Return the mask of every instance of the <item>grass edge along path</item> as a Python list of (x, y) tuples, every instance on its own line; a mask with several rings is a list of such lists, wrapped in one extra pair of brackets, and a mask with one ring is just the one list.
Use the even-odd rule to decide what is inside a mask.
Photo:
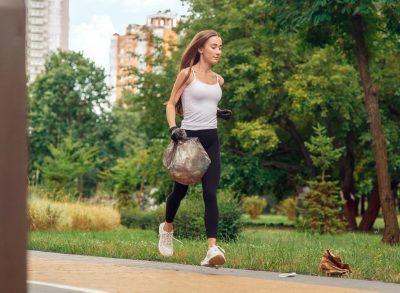
[[(400, 246), (389, 246), (381, 243), (381, 235), (354, 233), (347, 233), (339, 235), (318, 235), (289, 230), (265, 229), (245, 229), (236, 242), (219, 242), (219, 245), (225, 249), (227, 258), (226, 268), (231, 268), (283, 272), (294, 272), (302, 274), (319, 275), (318, 266), (323, 253), (327, 249), (331, 249), (333, 253), (341, 256), (343, 261), (350, 264), (353, 272), (348, 278), (373, 280), (396, 283), (400, 283)], [(198, 265), (200, 261), (204, 257), (207, 248), (205, 240), (195, 240), (181, 239), (182, 243), (174, 242), (175, 254), (170, 258), (165, 258), (159, 255), (157, 247), (158, 243), (158, 237), (155, 231), (121, 228), (113, 231), (95, 232), (81, 232), (77, 231), (57, 232), (48, 231), (44, 232), (35, 231), (30, 233), (28, 248), (32, 250), (107, 257), (170, 262)]]

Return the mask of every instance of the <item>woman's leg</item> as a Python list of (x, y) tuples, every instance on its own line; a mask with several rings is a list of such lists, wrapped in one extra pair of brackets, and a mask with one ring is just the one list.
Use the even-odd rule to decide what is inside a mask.
[(204, 266), (220, 266), (224, 264), (226, 260), (224, 254), (224, 250), (220, 247), (216, 245), (216, 241), (218, 225), (219, 214), (216, 195), (220, 177), (220, 161), (219, 142), (216, 130), (209, 138), (211, 142), (206, 149), (211, 161), (209, 168), (202, 179), (203, 191), (203, 196), (205, 204), (205, 212), (204, 217), (208, 242), (208, 250), (205, 258), (199, 263)]
[(173, 229), (172, 223), (179, 207), (181, 201), (185, 196), (187, 192), (188, 188), (188, 186), (176, 182), (175, 181), (173, 190), (171, 193), (168, 197), (166, 203), (166, 218), (165, 225), (164, 227), (166, 232), (171, 232)]
[(166, 218), (165, 222), (161, 223), (159, 226), (159, 241), (158, 248), (161, 255), (168, 257), (173, 255), (173, 228), (172, 223), (181, 201), (187, 193), (188, 186), (175, 182), (173, 190), (169, 196), (167, 200), (166, 207)]
[(217, 234), (219, 213), (216, 194), (219, 183), (220, 175), (220, 158), (219, 141), (216, 130), (209, 139), (211, 140), (211, 144), (205, 149), (211, 159), (211, 163), (208, 169), (202, 178), (203, 196), (205, 206), (204, 221), (205, 219), (206, 232), (208, 240), (208, 246), (210, 247), (216, 244), (216, 240)]
[(216, 240), (217, 234), (219, 213), (216, 195), (220, 177), (220, 155), (218, 134), (216, 129), (208, 129), (210, 130), (187, 131), (187, 135), (190, 137), (198, 137), (211, 160), (211, 164), (202, 179), (203, 195), (205, 206), (204, 219), (206, 228), (206, 232), (208, 240), (208, 249), (206, 257), (199, 263), (204, 266), (222, 266), (225, 262), (224, 251), (218, 246), (216, 246)]

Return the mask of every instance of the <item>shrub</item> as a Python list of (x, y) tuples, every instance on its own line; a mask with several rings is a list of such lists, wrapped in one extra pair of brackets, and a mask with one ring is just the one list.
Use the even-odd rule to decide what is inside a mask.
[(294, 197), (288, 197), (280, 202), (277, 208), (280, 212), (285, 214), (289, 220), (295, 220), (296, 218), (296, 201)]
[[(203, 212), (204, 211), (197, 201), (185, 199), (181, 203), (174, 221), (174, 233), (177, 237), (188, 238), (198, 238), (199, 234), (203, 234), (204, 229)], [(156, 229), (158, 233), (158, 225), (165, 220), (165, 214), (166, 204), (162, 203), (156, 211), (148, 210), (144, 210), (137, 208), (123, 209), (121, 212), (121, 224), (130, 228)]]
[(169, 176), (167, 170), (163, 165), (162, 160), (163, 154), (165, 150), (170, 142), (170, 139), (152, 139), (147, 149), (149, 154), (153, 155), (149, 156), (144, 165), (142, 171), (146, 179), (148, 186), (156, 187), (158, 189), (153, 196), (158, 204), (164, 202), (166, 198), (171, 191), (173, 187), (173, 182)]
[(218, 194), (219, 206), (219, 216), (218, 237), (219, 239), (230, 240), (235, 240), (239, 234), (242, 227), (241, 215), (243, 214), (243, 210), (240, 205), (238, 198), (235, 193), (228, 189), (219, 191), (221, 192)]
[[(206, 239), (204, 220), (204, 204), (202, 196), (201, 186), (194, 186), (189, 192), (185, 199), (182, 201), (174, 220), (174, 235), (179, 238), (202, 239)], [(228, 190), (218, 190), (219, 219), (218, 234), (216, 238), (226, 240), (233, 240), (237, 238), (242, 224), (240, 220), (242, 210), (234, 194)], [(138, 209), (123, 210), (121, 215), (122, 219), (122, 224), (129, 227), (147, 229), (151, 227), (158, 232), (158, 225), (165, 220), (165, 202), (155, 211), (145, 211)]]
[[(149, 144), (145, 149), (136, 149), (135, 153), (123, 159), (119, 159), (114, 167), (100, 174), (104, 181), (104, 186), (112, 191), (119, 207), (126, 210), (134, 210), (134, 195), (138, 192), (142, 193), (149, 188), (156, 191), (150, 195), (155, 199), (157, 203), (163, 203), (173, 187), (173, 182), (167, 173), (166, 169), (162, 163), (162, 156), (170, 140), (162, 139), (152, 139)], [(137, 203), (143, 208), (142, 201)]]
[(67, 215), (68, 221), (68, 229), (75, 230), (110, 230), (120, 227), (120, 216), (119, 212), (111, 207), (107, 206), (91, 205), (79, 203), (64, 203), (63, 205)]
[(134, 208), (135, 204), (134, 199), (134, 194), (139, 188), (144, 179), (142, 172), (143, 165), (148, 158), (148, 154), (145, 150), (141, 150), (129, 158), (118, 159), (116, 165), (111, 168), (110, 169), (100, 173), (100, 176), (104, 181), (105, 186), (112, 189), (114, 198), (119, 209), (130, 208)]
[(263, 211), (266, 206), (267, 206), (267, 200), (258, 196), (252, 196), (250, 197), (244, 197), (242, 200), (242, 205), (245, 212), (249, 214), (252, 219), (256, 219)]
[[(174, 231), (175, 235), (179, 238), (200, 239), (205, 239), (204, 210), (204, 203), (194, 196), (190, 197), (182, 201), (174, 220)], [(165, 215), (165, 204), (161, 207), (161, 209)]]
[[(174, 221), (174, 226), (176, 237), (187, 238), (197, 238), (206, 239), (204, 219), (204, 203), (202, 193), (200, 186), (196, 186), (186, 200), (182, 201), (181, 207), (179, 209)], [(242, 210), (235, 194), (229, 190), (219, 190), (217, 194), (219, 210), (219, 218), (217, 238), (223, 240), (235, 240), (240, 232), (241, 224), (240, 218), (242, 213)]]
[(337, 181), (329, 181), (329, 176), (327, 172), (332, 164), (340, 158), (344, 148), (334, 148), (333, 143), (333, 136), (328, 138), (326, 128), (318, 124), (313, 130), (317, 133), (311, 137), (310, 142), (305, 143), (311, 154), (313, 164), (321, 170), (321, 175), (314, 181), (309, 181), (308, 184), (311, 189), (304, 198), (302, 206), (299, 210), (301, 217), (297, 224), (298, 228), (322, 234), (325, 233), (335, 233), (344, 231), (346, 227), (346, 222), (344, 218), (344, 214), (342, 208), (345, 203), (341, 200)]
[(107, 206), (97, 206), (80, 203), (64, 203), (56, 202), (45, 199), (39, 199), (30, 199), (28, 205), (28, 217), (30, 230), (103, 230), (110, 230), (120, 226), (120, 214), (114, 209)]
[(30, 201), (28, 205), (28, 216), (29, 228), (31, 231), (38, 230), (60, 230), (62, 227), (61, 218), (62, 214), (62, 210), (60, 206), (54, 205), (49, 201), (45, 200), (36, 199)]
[(159, 222), (158, 220), (157, 211), (153, 211), (151, 210), (145, 211), (139, 208), (121, 209), (121, 224), (125, 226), (130, 228), (153, 229), (159, 225), (162, 220)]
[(343, 202), (340, 197), (337, 182), (333, 181), (312, 181), (308, 182), (311, 188), (311, 190), (304, 199), (301, 207), (298, 208), (301, 216), (298, 220), (297, 227), (303, 230), (307, 230), (312, 232), (316, 232), (321, 234), (326, 233), (336, 233), (344, 231), (346, 228), (346, 222), (344, 218), (342, 209), (343, 205)]

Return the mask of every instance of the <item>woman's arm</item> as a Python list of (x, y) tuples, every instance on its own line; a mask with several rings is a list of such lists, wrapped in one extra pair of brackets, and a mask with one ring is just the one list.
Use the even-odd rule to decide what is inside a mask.
[[(224, 83), (224, 80), (221, 75), (217, 74), (218, 78), (218, 81), (221, 87)], [(217, 110), (221, 110), (221, 109), (217, 107)]]
[[(230, 119), (232, 115), (232, 111), (227, 109), (223, 109), (221, 110), (218, 106), (217, 109), (217, 117), (225, 120), (229, 120)], [(224, 79), (219, 75), (218, 76), (218, 80), (221, 87), (224, 83)]]
[(184, 85), (182, 86), (184, 80), (188, 73), (188, 68), (181, 70), (177, 77), (177, 78), (174, 85), (168, 102), (167, 101), (166, 111), (166, 115), (168, 123), (170, 128), (176, 126), (176, 120), (175, 122), (176, 115), (175, 106), (177, 102), (178, 102), (181, 95), (187, 85), (190, 78), (186, 81)]
[[(218, 81), (221, 87), (224, 83), (224, 80), (221, 75), (217, 74), (218, 76)], [(218, 111), (221, 110), (218, 106), (217, 109)]]

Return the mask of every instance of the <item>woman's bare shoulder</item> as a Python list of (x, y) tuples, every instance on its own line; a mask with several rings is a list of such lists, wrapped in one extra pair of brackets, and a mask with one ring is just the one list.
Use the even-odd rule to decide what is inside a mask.
[(193, 78), (193, 77), (190, 73), (190, 69), (189, 67), (181, 70), (178, 75), (177, 80), (180, 82), (184, 82), (185, 80), (185, 85), (189, 85), (192, 82)]
[(220, 74), (216, 73), (215, 73), (218, 77), (219, 84), (222, 86), (224, 83), (224, 79)]
[(187, 68), (183, 68), (180, 72), (179, 74), (182, 74), (186, 76), (189, 72), (190, 71), (190, 67), (185, 67)]
[(183, 69), (179, 72), (178, 78), (179, 77), (183, 79), (187, 77), (188, 76), (190, 76), (190, 68), (188, 67)]

